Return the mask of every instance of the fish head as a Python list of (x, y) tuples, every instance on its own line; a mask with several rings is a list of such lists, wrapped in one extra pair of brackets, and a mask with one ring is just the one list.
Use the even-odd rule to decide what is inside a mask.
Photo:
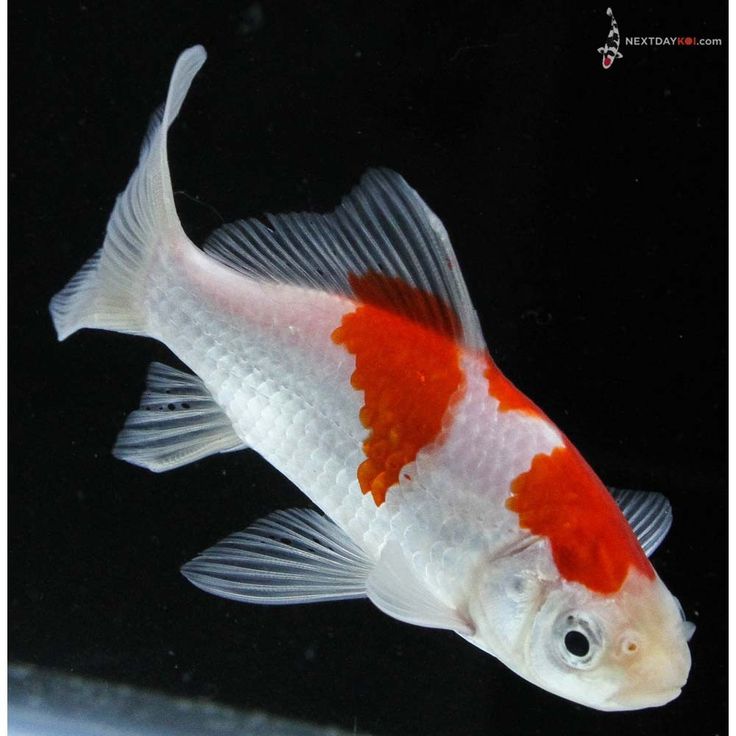
[(596, 51), (602, 55), (602, 67), (605, 69), (609, 68), (612, 64), (615, 57), (610, 53), (613, 49), (606, 44), (604, 45), (598, 48)]
[(688, 641), (695, 627), (685, 620), (679, 603), (657, 576), (650, 577), (632, 569), (619, 591), (613, 595), (601, 595), (589, 590), (581, 584), (564, 581), (550, 589), (539, 609), (529, 632), (524, 659), (517, 671), (545, 689), (575, 702), (604, 711), (632, 710), (663, 705), (678, 696), (687, 679), (691, 663)]

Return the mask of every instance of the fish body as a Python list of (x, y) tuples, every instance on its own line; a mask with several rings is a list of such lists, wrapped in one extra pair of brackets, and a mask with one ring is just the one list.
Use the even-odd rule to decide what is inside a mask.
[(318, 508), (275, 512), (209, 549), (182, 568), (198, 587), (233, 600), (277, 604), (367, 597), (385, 613), (409, 623), (452, 630), (497, 657), (526, 679), (562, 696), (606, 711), (659, 705), (678, 695), (691, 664), (686, 640), (692, 628), (647, 559), (670, 528), (670, 506), (660, 495), (621, 491), (612, 496), (563, 433), (501, 373), (488, 352), (447, 234), (440, 220), (398, 174), (385, 169), (369, 171), (333, 213), (276, 215), (224, 225), (199, 250), (186, 236), (176, 214), (167, 161), (166, 135), (206, 54), (200, 46), (183, 52), (173, 73), (166, 104), (153, 117), (136, 172), (114, 208), (103, 247), (50, 303), (60, 340), (84, 326), (151, 336), (166, 345), (193, 373), (153, 364), (140, 408), (130, 415), (113, 451), (118, 457), (159, 472), (215, 453), (253, 448), (299, 487)]
[(620, 40), (620, 36), (617, 23), (610, 6), (605, 13), (611, 18), (611, 27), (609, 31), (606, 43), (596, 50), (602, 55), (602, 65), (605, 70), (611, 67), (615, 59), (623, 58), (623, 55), (619, 52)]

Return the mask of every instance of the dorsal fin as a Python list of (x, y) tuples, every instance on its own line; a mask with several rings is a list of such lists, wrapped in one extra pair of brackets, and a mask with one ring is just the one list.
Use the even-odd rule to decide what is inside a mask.
[(482, 349), (484, 344), (481, 330), (445, 228), (439, 219), (400, 175), (387, 169), (372, 169), (363, 176), (360, 183), (333, 212), (325, 214), (303, 213), (267, 215), (269, 226), (256, 219), (236, 221), (215, 231), (204, 244), (204, 250), (218, 260), (252, 278), (295, 284), (341, 294), (394, 311), (451, 336), (466, 346)]

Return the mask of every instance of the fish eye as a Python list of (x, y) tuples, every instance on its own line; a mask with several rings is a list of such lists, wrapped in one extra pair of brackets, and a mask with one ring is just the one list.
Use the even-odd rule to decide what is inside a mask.
[(575, 630), (571, 630), (566, 633), (564, 639), (564, 644), (568, 652), (574, 656), (579, 657), (584, 657), (590, 652), (590, 644), (586, 636), (582, 632)]
[(593, 620), (581, 613), (569, 613), (558, 618), (554, 634), (558, 644), (558, 651), (565, 665), (578, 669), (586, 669), (594, 665), (602, 648), (602, 639), (600, 628)]

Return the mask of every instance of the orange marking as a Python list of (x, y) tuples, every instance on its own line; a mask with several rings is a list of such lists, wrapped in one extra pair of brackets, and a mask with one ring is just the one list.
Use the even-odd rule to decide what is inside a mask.
[(362, 303), (370, 304), (396, 314), (403, 314), (415, 322), (447, 336), (457, 335), (461, 331), (457, 315), (446, 303), (435, 295), (408, 285), (398, 277), (371, 272), (360, 276), (350, 274), (349, 282), (355, 294)]
[(518, 514), (521, 527), (550, 540), (554, 560), (561, 575), (567, 580), (581, 583), (591, 590), (603, 594), (612, 594), (619, 590), (631, 567), (635, 567), (651, 579), (655, 573), (631, 529), (604, 485), (573, 446), (567, 441), (565, 446), (554, 450), (551, 455), (539, 454), (534, 457), (530, 470), (518, 476), (511, 484), (512, 495), (506, 502), (507, 508)]
[(498, 400), (500, 411), (519, 411), (546, 419), (543, 412), (532, 400), (528, 398), (505, 376), (494, 362), (490, 355), (486, 355), (486, 361), (488, 365), (483, 375), (488, 379), (488, 392), (493, 398)]
[[(370, 274), (360, 277), (350, 277), (353, 290), (363, 303), (343, 317), (341, 324), (332, 334), (333, 341), (344, 346), (355, 358), (355, 369), (351, 377), (351, 386), (364, 392), (364, 404), (360, 411), (360, 422), (371, 431), (362, 446), (367, 459), (358, 467), (358, 479), (363, 493), (371, 493), (378, 506), (384, 502), (389, 488), (398, 482), (401, 468), (415, 459), (419, 450), (434, 441), (440, 433), (442, 420), (454, 395), (462, 382), (458, 346), (448, 333), (453, 324), (450, 310), (438, 299), (404, 283), (398, 279), (377, 274)], [(435, 328), (437, 313), (447, 316), (446, 324)], [(411, 317), (399, 312), (403, 305)]]

